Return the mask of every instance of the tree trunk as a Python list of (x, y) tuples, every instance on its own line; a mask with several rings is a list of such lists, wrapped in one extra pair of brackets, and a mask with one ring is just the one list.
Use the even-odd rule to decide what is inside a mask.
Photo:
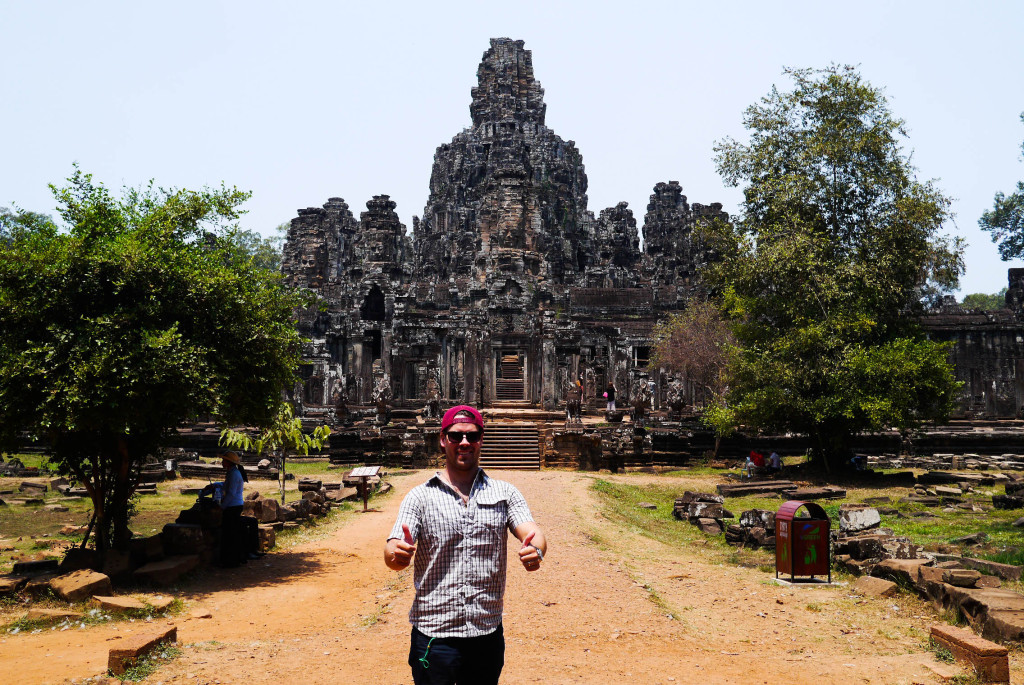
[(117, 549), (127, 549), (132, 534), (129, 528), (129, 515), (130, 503), (134, 490), (132, 479), (132, 460), (127, 444), (124, 439), (119, 439), (114, 464), (114, 485), (111, 500), (110, 523), (112, 531), (111, 547)]

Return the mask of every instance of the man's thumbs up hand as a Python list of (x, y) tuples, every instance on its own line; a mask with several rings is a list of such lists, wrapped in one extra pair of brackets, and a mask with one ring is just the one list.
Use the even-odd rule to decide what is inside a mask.
[(542, 557), (538, 548), (533, 546), (532, 542), (537, 532), (533, 531), (523, 538), (523, 543), (519, 553), (520, 560), (524, 567), (528, 571), (534, 571), (539, 569)]
[(407, 524), (402, 524), (403, 539), (393, 538), (389, 540), (386, 551), (386, 555), (390, 555), (390, 559), (386, 559), (390, 568), (403, 568), (409, 565), (415, 553), (416, 548), (411, 531)]

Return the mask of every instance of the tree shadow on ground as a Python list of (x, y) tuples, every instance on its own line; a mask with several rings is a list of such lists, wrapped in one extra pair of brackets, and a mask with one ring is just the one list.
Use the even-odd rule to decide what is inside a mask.
[[(363, 560), (358, 556), (328, 549), (314, 551), (289, 550), (269, 553), (259, 559), (249, 561), (235, 568), (223, 568), (213, 565), (203, 566), (180, 579), (169, 591), (182, 599), (197, 600), (218, 592), (273, 586), (290, 583), (301, 578), (314, 578), (328, 573), (342, 563), (359, 563)], [(329, 563), (324, 560), (325, 555), (332, 557)], [(151, 592), (154, 588), (143, 588)]]

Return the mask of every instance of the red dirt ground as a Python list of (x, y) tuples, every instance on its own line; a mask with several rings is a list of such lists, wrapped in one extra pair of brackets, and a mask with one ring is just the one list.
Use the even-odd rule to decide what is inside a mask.
[[(675, 549), (614, 525), (601, 515), (587, 475), (560, 471), (493, 473), (519, 486), (550, 541), (549, 554), (541, 571), (529, 574), (510, 559), (505, 620), (507, 649), (503, 683), (583, 683), (856, 683), (899, 684), (943, 682), (935, 671), (957, 673), (923, 649), (934, 613), (916, 600), (861, 600), (842, 588), (785, 588), (769, 582), (772, 576), (761, 571), (711, 563), (699, 549)], [(153, 683), (409, 683), (407, 613), (412, 599), (411, 572), (393, 573), (382, 564), (382, 546), (403, 495), (429, 475), (423, 472), (396, 479), (396, 494), (384, 500), (380, 512), (356, 515), (325, 538), (270, 555), (237, 571), (216, 570), (190, 585), (185, 612), (174, 619), (185, 653), (146, 680)], [(148, 629), (144, 622), (0, 637), (1, 680), (7, 684), (65, 682), (103, 674), (109, 647), (128, 634)], [(1013, 682), (1021, 682), (1020, 660), (1013, 654)], [(192, 613), (206, 611), (212, 618), (193, 618)], [(616, 476), (639, 483), (645, 476)], [(669, 618), (666, 607), (681, 618)]]

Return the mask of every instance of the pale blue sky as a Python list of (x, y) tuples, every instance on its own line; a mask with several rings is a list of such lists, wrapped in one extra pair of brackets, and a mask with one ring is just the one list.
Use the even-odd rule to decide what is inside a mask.
[(997, 190), (1012, 191), (1024, 174), (1020, 153), (1024, 99), (1024, 2), (695, 3), (679, 2), (412, 3), (110, 2), (0, 2), (0, 57), (2, 154), (0, 204), (52, 213), (54, 204), (45, 185), (68, 177), (74, 160), (110, 187), (141, 184), (151, 178), (166, 186), (236, 185), (254, 192), (244, 224), (267, 233), (301, 207), (320, 206), (331, 196), (342, 196), (358, 215), (373, 194), (390, 193), (407, 228), (426, 202), (433, 151), (470, 123), (468, 107), (477, 66), (493, 35), (522, 39), (533, 53), (535, 72), (546, 91), (547, 123), (562, 138), (576, 140), (588, 172), (591, 211), (627, 201), (641, 224), (651, 189), (658, 181), (679, 180), (691, 202), (721, 202), (735, 213), (740, 191), (722, 186), (711, 159), (713, 142), (727, 136), (743, 138), (742, 111), (776, 84), (786, 89), (782, 66), (819, 67), (833, 62), (859, 64), (863, 76), (889, 94), (893, 111), (907, 121), (913, 157), (922, 178), (933, 178), (953, 198), (957, 218), (947, 229), (969, 241), (963, 292), (995, 292), (1005, 285), (1007, 265), (976, 223)]

